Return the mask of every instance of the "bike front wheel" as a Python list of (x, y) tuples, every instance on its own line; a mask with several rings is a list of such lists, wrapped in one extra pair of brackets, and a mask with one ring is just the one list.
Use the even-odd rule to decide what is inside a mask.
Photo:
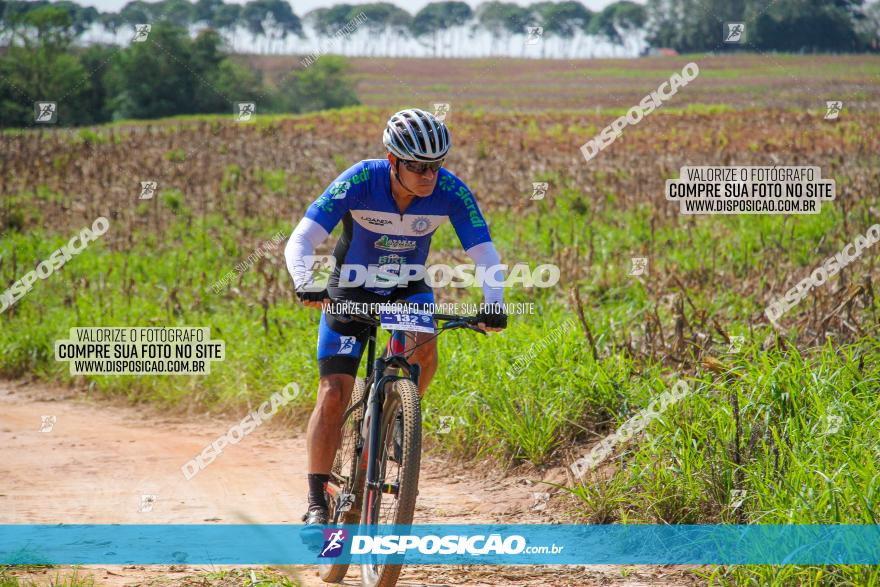
[[(420, 400), (417, 387), (411, 380), (403, 379), (395, 382), (388, 387), (382, 411), (382, 422), (380, 428), (379, 454), (377, 458), (380, 488), (365, 487), (360, 521), (363, 532), (374, 536), (377, 525), (410, 525), (413, 520), (418, 489), (421, 449), (421, 423)], [(383, 555), (363, 555), (368, 558), (361, 566), (361, 578), (363, 587), (395, 587), (402, 568), (400, 564), (383, 564)], [(399, 449), (395, 447), (395, 421), (398, 414), (402, 414), (402, 434), (399, 439)]]

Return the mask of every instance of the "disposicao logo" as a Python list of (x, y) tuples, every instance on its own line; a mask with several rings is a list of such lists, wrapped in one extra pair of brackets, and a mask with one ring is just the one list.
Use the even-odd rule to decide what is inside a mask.
[(319, 558), (334, 558), (340, 556), (344, 549), (344, 545), (349, 536), (348, 530), (344, 529), (338, 529), (326, 528), (323, 530), (324, 536), (324, 543)]
[(458, 536), (454, 535), (440, 536), (433, 535), (425, 536), (405, 535), (371, 536), (355, 535), (351, 548), (351, 554), (403, 554), (414, 548), (421, 554), (433, 554), (448, 555), (453, 554), (484, 555), (491, 554), (514, 555), (519, 554), (526, 550), (526, 539), (521, 535), (512, 535), (504, 538), (499, 534), (491, 534), (487, 537), (483, 535), (471, 536)]

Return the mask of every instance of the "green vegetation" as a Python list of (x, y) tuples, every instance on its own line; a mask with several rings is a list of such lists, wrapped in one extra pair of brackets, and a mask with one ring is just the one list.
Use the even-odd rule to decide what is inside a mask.
[(277, 98), (278, 110), (290, 112), (304, 112), (334, 108), (340, 108), (360, 103), (348, 78), (349, 66), (343, 57), (331, 55), (320, 56), (316, 62), (301, 72), (289, 77), (281, 84)]
[[(523, 34), (527, 26), (543, 26), (543, 37), (569, 43), (579, 35), (595, 37), (625, 48), (634, 36), (646, 33), (652, 47), (672, 47), (682, 52), (722, 49), (719, 25), (728, 22), (746, 22), (748, 30), (746, 41), (759, 50), (790, 51), (834, 51), (877, 50), (880, 7), (862, 0), (813, 0), (806, 11), (802, 0), (779, 0), (770, 5), (760, 0), (708, 0), (696, 6), (692, 0), (650, 0), (647, 4), (619, 0), (594, 13), (579, 2), (534, 2), (526, 6), (508, 2), (486, 1), (473, 8), (461, 1), (430, 2), (413, 14), (386, 1), (353, 5), (342, 3), (308, 12), (304, 18), (318, 35), (327, 39), (352, 27), (352, 22), (365, 27), (374, 40), (386, 45), (394, 37), (411, 36), (432, 47), (435, 57), (439, 47), (447, 48), (454, 37), (449, 29), (467, 23), (473, 29), (489, 33), (494, 42)], [(243, 4), (210, 1), (164, 0), (128, 3), (118, 12), (100, 12), (94, 8), (68, 0), (56, 3), (70, 22), (69, 29), (77, 37), (95, 24), (114, 35), (140, 23), (172, 24), (183, 27), (204, 24), (223, 34), (231, 34), (239, 27), (247, 31), (255, 42), (259, 38), (271, 42), (291, 36), (306, 37), (302, 21), (285, 0), (253, 0)], [(7, 0), (0, 11), (0, 28), (21, 29), (23, 17), (46, 6), (47, 1)]]
[[(34, 290), (3, 316), (9, 324), (28, 324), (27, 328), (4, 328), (0, 334), (0, 372), (11, 377), (31, 373), (51, 379), (70, 380), (66, 364), (53, 361), (53, 342), (74, 326), (112, 324), (208, 325), (215, 336), (227, 341), (228, 358), (205, 377), (96, 377), (97, 390), (170, 405), (193, 400), (221, 407), (235, 407), (246, 401), (260, 401), (293, 380), (313, 394), (317, 374), (313, 356), (318, 313), (294, 304), (289, 291), (271, 292), (287, 301), (268, 306), (260, 303), (276, 285), (288, 283), (284, 262), (263, 260), (242, 275), (236, 293), (212, 294), (211, 285), (251, 252), (242, 245), (236, 229), (217, 215), (193, 219), (179, 190), (161, 192), (159, 201), (178, 217), (163, 243), (149, 232), (138, 234), (130, 251), (108, 252), (99, 240), (48, 280), (35, 282)], [(534, 302), (536, 318), (515, 318), (505, 335), (482, 339), (461, 332), (441, 337), (442, 368), (425, 406), (426, 426), (431, 431), (444, 414), (463, 418), (466, 424), (443, 439), (448, 449), (543, 464), (589, 429), (622, 421), (683, 375), (667, 369), (659, 362), (635, 360), (622, 353), (603, 354), (596, 360), (580, 327), (567, 330), (556, 345), (537, 354), (523, 373), (511, 379), (507, 374), (515, 360), (571, 316), (565, 289), (513, 290), (506, 295), (510, 302)], [(652, 239), (649, 213), (644, 209), (596, 211), (576, 189), (565, 189), (554, 198), (554, 210), (539, 210), (524, 216), (497, 211), (491, 215), (494, 236), (501, 250), (516, 251), (517, 259), (550, 259), (560, 247), (584, 247), (588, 238), (602, 245), (590, 269), (578, 279), (581, 295), (590, 302), (583, 310), (598, 349), (606, 348), (624, 331), (638, 337), (655, 304), (641, 283), (628, 277), (628, 254)], [(695, 378), (693, 398), (700, 398), (702, 412), (720, 418), (729, 392), (743, 393), (739, 381), (779, 378), (793, 359), (801, 365), (795, 373), (854, 369), (876, 382), (879, 357), (875, 343), (819, 353), (815, 361), (792, 352), (762, 352), (758, 347), (768, 332), (733, 331), (750, 339), (744, 353), (730, 358), (730, 373), (746, 372), (727, 383), (711, 382), (704, 373)], [(670, 253), (652, 262), (651, 273), (701, 272), (705, 257), (692, 254), (696, 242), (712, 242), (722, 233), (731, 246), (710, 248), (716, 262), (745, 280), (768, 238), (777, 232), (781, 218), (742, 219), (732, 218), (699, 223), (686, 232), (671, 225), (655, 228), (653, 238)], [(802, 267), (815, 265), (814, 243), (840, 219), (833, 211), (821, 215), (796, 218), (786, 253)], [(695, 306), (744, 322), (764, 309), (759, 299), (743, 299), (736, 290), (710, 289), (688, 293)], [(34, 261), (46, 258), (69, 237), (12, 232), (4, 239), (0, 254)], [(842, 406), (848, 403), (847, 394), (859, 394), (855, 380), (830, 380)], [(447, 227), (434, 237), (437, 252), (457, 247), (453, 231)], [(261, 240), (290, 229), (287, 222), (262, 224), (256, 236)], [(269, 190), (279, 189), (284, 175), (261, 172)], [(102, 287), (98, 275), (113, 275), (128, 287)], [(657, 309), (661, 322), (672, 323), (675, 309), (661, 304)], [(731, 425), (723, 418), (711, 426), (690, 418), (719, 435)], [(11, 266), (3, 265), (3, 282), (14, 281)], [(658, 457), (654, 443), (645, 449), (646, 458)], [(589, 235), (583, 233), (583, 221), (591, 216)], [(705, 508), (695, 507), (693, 516), (705, 515)], [(791, 386), (795, 380), (782, 380), (778, 387)], [(471, 301), (479, 301), (478, 291), (470, 291)], [(481, 372), (478, 380), (460, 375)], [(865, 406), (865, 414), (875, 413), (876, 406)], [(681, 410), (697, 409), (685, 400)], [(307, 409), (310, 398), (294, 408)], [(693, 496), (709, 495), (700, 489)]]
[[(146, 119), (177, 115), (213, 113), (234, 114), (236, 102), (255, 102), (257, 113), (284, 112), (294, 113), (359, 104), (347, 76), (347, 64), (339, 56), (325, 56), (307, 68), (287, 76), (278, 91), (264, 86), (260, 72), (235, 63), (224, 54), (222, 37), (214, 30), (205, 30), (192, 40), (183, 29), (170, 24), (154, 25), (146, 42), (135, 42), (124, 48), (94, 45), (82, 50), (72, 46), (75, 36), (70, 17), (64, 8), (45, 6), (14, 18), (20, 29), (13, 28), (19, 42), (10, 45), (0, 61), (0, 126), (34, 126), (34, 101), (57, 102), (57, 124), (64, 126), (91, 124), (129, 118)], [(98, 136), (80, 134), (84, 142), (93, 142)]]
[[(876, 4), (865, 9), (863, 0), (812, 0), (807, 11), (801, 0), (783, 0), (769, 4), (760, 0), (706, 0), (697, 6), (690, 0), (648, 0), (647, 10), (650, 17), (649, 40), (654, 47), (671, 47), (681, 52), (712, 51), (731, 49), (724, 42), (724, 23), (745, 23), (746, 27), (742, 43), (750, 50), (790, 52), (805, 51), (831, 51), (846, 52), (877, 48), (878, 9)], [(865, 18), (865, 10), (872, 16)]]
[(268, 569), (260, 571), (241, 569), (230, 569), (210, 572), (191, 577), (194, 585), (204, 585), (208, 587), (236, 587), (240, 585), (258, 585), (268, 587), (299, 587), (299, 582), (292, 580), (273, 569)]
[[(231, 113), (235, 102), (257, 102), (257, 112), (303, 112), (358, 104), (345, 62), (338, 56), (315, 54), (316, 63), (303, 67), (312, 57), (298, 63), (293, 75), (284, 75), (278, 88), (263, 83), (261, 72), (228, 59), (224, 38), (239, 28), (270, 45), (291, 35), (306, 37), (302, 22), (285, 0), (252, 0), (243, 5), (218, 0), (129, 2), (118, 13), (98, 11), (69, 0), (50, 4), (45, 0), (6, 0), (0, 4), (0, 28), (7, 43), (0, 62), (0, 127), (33, 125), (35, 101), (58, 102), (58, 124), (68, 127), (131, 118), (155, 118), (198, 113)], [(526, 7), (506, 2), (484, 2), (474, 9), (460, 1), (430, 2), (414, 14), (386, 2), (335, 5), (308, 12), (307, 19), (323, 47), (334, 44), (341, 30), (348, 35), (361, 27), (389, 55), (396, 39), (409, 36), (430, 47), (434, 56), (464, 43), (455, 28), (465, 25), (490, 34), (493, 52), (500, 40), (509, 47), (511, 35), (524, 35), (527, 26), (542, 26), (542, 37), (562, 47), (562, 54), (578, 54), (585, 39), (606, 41), (632, 56), (645, 36), (652, 47), (671, 48), (703, 57), (709, 52), (748, 50), (774, 54), (770, 61), (784, 64), (788, 58), (775, 52), (877, 52), (880, 48), (880, 3), (860, 0), (813, 0), (806, 11), (803, 0), (744, 0), (737, 2), (726, 0), (651, 0), (644, 5), (626, 0), (619, 0), (594, 13), (578, 2), (536, 2)], [(95, 44), (81, 49), (75, 42), (93, 25), (117, 36), (142, 23), (152, 23), (148, 39), (119, 46)], [(651, 69), (611, 67), (581, 72), (555, 72), (551, 76), (638, 78), (655, 76)], [(876, 74), (876, 67), (836, 69), (838, 63), (818, 65), (821, 73), (852, 79), (859, 75)], [(742, 44), (724, 44), (724, 22), (745, 22), (747, 32)], [(423, 91), (443, 96), (457, 85), (433, 80)], [(739, 78), (744, 72), (734, 69), (705, 72), (705, 77)], [(492, 68), (492, 60), (480, 59), (471, 64), (482, 72)], [(788, 76), (812, 75), (816, 71), (791, 68)], [(186, 32), (194, 26), (208, 25), (192, 40)], [(481, 80), (483, 95), (495, 87), (490, 80)], [(413, 87), (398, 88), (404, 96), (413, 94)], [(396, 75), (389, 80), (397, 88)]]
[[(72, 574), (62, 577), (57, 573), (53, 576), (49, 578), (49, 587), (95, 587), (96, 583), (91, 575), (85, 577), (81, 577), (76, 569)], [(0, 587), (37, 587), (38, 583), (30, 580), (22, 580), (8, 572), (9, 567), (4, 567), (0, 566)], [(20, 566), (16, 568), (23, 570)]]
[[(876, 249), (869, 250), (783, 318), (787, 331), (774, 332), (761, 317), (771, 292), (794, 283), (876, 221), (877, 116), (872, 112), (823, 125), (821, 112), (751, 109), (747, 117), (720, 103), (685, 103), (659, 109), (646, 127), (635, 128), (587, 168), (571, 154), (603, 121), (590, 113), (557, 111), (526, 117), (494, 112), (456, 119), (461, 153), (478, 164), (466, 179), (479, 198), (504, 262), (555, 263), (563, 272), (559, 287), (507, 290), (506, 301), (534, 303), (534, 315), (513, 317), (506, 333), (485, 337), (457, 330), (440, 338), (441, 367), (422, 406), (428, 447), (465, 458), (491, 458), (508, 465), (567, 466), (682, 379), (691, 390), (572, 488), (573, 519), (597, 523), (877, 523), (880, 359)], [(133, 214), (121, 213), (114, 229), (0, 315), (0, 376), (26, 375), (83, 386), (94, 382), (94, 392), (181, 409), (191, 404), (242, 412), (294, 381), (307, 392), (283, 411), (300, 422), (313, 406), (317, 372), (314, 356), (319, 313), (296, 304), (280, 245), (215, 294), (211, 287), (275, 233), (288, 234), (304, 205), (333, 178), (325, 176), (369, 155), (356, 139), (385, 121), (384, 109), (359, 107), (307, 116), (261, 116), (252, 136), (237, 128), (219, 146), (232, 152), (246, 144), (251, 160), (214, 162), (192, 171), (190, 179), (207, 192), (168, 182)], [(823, 165), (823, 175), (836, 178), (840, 196), (814, 216), (681, 216), (654, 189), (678, 170), (651, 158), (660, 150), (692, 162), (734, 157), (745, 165), (786, 153)], [(203, 377), (74, 377), (53, 356), (54, 341), (84, 325), (205, 326), (226, 343), (227, 357)], [(0, 209), (0, 282), (6, 287), (72, 237), (67, 201), (57, 182), (85, 145), (111, 150), (128, 129), (115, 123), (74, 134), (46, 159), (53, 165), (39, 184), (4, 195)], [(880, 581), (876, 567), (735, 567), (700, 571), (717, 584), (871, 585)], [(160, 175), (186, 161), (189, 137), (218, 117), (191, 115), (157, 122), (162, 138), (143, 147)], [(323, 159), (320, 172), (277, 162), (277, 143), (256, 134), (264, 128), (285, 128), (294, 153), (307, 140)], [(461, 247), (448, 224), (435, 235), (431, 262), (448, 261)], [(457, 291), (439, 290), (438, 301), (480, 301), (480, 290)], [(516, 199), (535, 180), (552, 185), (545, 200)], [(649, 257), (647, 276), (629, 275), (632, 256)], [(455, 421), (448, 435), (437, 432), (444, 415)], [(732, 336), (745, 337), (739, 353), (727, 350)], [(337, 124), (338, 137), (314, 132)], [(609, 120), (625, 108), (599, 109)], [(23, 157), (9, 166), (19, 170), (32, 161)], [(829, 148), (841, 156), (823, 164)], [(130, 199), (110, 202), (123, 211)], [(99, 176), (84, 178), (89, 189)]]

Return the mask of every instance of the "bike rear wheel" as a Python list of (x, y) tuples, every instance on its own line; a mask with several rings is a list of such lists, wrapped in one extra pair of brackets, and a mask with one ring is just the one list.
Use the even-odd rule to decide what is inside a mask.
[[(362, 532), (373, 535), (376, 525), (410, 525), (413, 520), (418, 487), (421, 451), (421, 424), (420, 401), (417, 387), (411, 380), (401, 379), (388, 386), (382, 413), (382, 424), (380, 428), (380, 453), (377, 458), (382, 489), (365, 488), (360, 522)], [(368, 557), (366, 563), (361, 564), (361, 579), (363, 587), (395, 587), (402, 568), (400, 564), (384, 564), (382, 555), (362, 555)], [(390, 459), (394, 454), (394, 433), (395, 420), (398, 413), (402, 413), (403, 424), (400, 463)]]
[[(356, 453), (356, 444), (361, 432), (360, 428), (364, 413), (363, 406), (359, 406), (343, 424), (342, 435), (331, 472), (331, 484), (338, 488), (336, 495), (327, 495), (329, 526), (333, 526), (332, 521), (339, 514), (339, 524), (348, 525), (355, 525), (359, 523), (363, 491), (364, 474), (360, 476), (358, 487), (353, 486), (359, 464)], [(342, 554), (331, 563), (319, 565), (319, 574), (322, 580), (329, 583), (340, 583), (345, 577), (349, 568), (349, 558)], [(365, 393), (365, 381), (361, 378), (356, 378), (349, 405), (350, 407), (361, 400)], [(354, 501), (347, 511), (337, 512), (340, 505), (338, 496), (342, 494), (354, 494)]]

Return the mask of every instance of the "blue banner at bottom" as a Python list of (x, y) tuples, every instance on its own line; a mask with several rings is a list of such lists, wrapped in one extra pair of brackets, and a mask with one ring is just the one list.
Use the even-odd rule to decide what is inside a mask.
[(111, 565), (138, 564), (331, 564), (339, 561), (354, 564), (497, 564), (501, 565), (546, 564), (715, 564), (825, 565), (880, 564), (880, 525), (446, 525), (306, 527), (299, 525), (59, 525), (0, 525), (0, 564), (88, 564)]

